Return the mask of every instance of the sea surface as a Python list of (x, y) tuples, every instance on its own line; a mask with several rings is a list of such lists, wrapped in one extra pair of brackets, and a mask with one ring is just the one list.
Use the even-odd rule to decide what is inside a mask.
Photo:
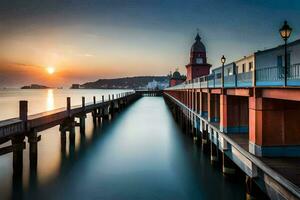
[[(17, 181), (12, 172), (12, 153), (0, 156), (0, 199), (105, 199), (109, 200), (120, 199), (182, 199), (186, 200), (193, 199), (201, 200), (216, 199), (246, 199), (244, 183), (238, 179), (230, 179), (223, 176), (220, 169), (212, 166), (208, 155), (204, 154), (193, 142), (190, 137), (184, 135), (172, 117), (162, 97), (143, 97), (121, 111), (110, 121), (105, 121), (101, 125), (93, 126), (91, 115), (87, 117), (85, 137), (81, 136), (77, 127), (76, 130), (76, 142), (74, 147), (69, 143), (67, 138), (66, 152), (61, 151), (61, 140), (58, 126), (39, 133), (42, 139), (38, 144), (38, 165), (36, 173), (29, 169), (28, 143), (24, 153), (24, 166), (21, 181)], [(32, 114), (65, 106), (67, 96), (72, 97), (72, 105), (79, 105), (81, 101), (81, 96), (85, 96), (89, 103), (94, 95), (100, 100), (102, 95), (124, 92), (120, 90), (0, 90), (0, 118), (4, 119), (18, 116), (18, 100), (29, 100), (29, 113)]]
[(11, 118), (18, 117), (19, 113), (19, 100), (28, 100), (28, 109), (29, 115), (52, 110), (59, 108), (66, 107), (66, 102), (67, 97), (71, 97), (71, 106), (80, 105), (82, 101), (81, 99), (84, 95), (86, 103), (93, 102), (93, 96), (95, 96), (97, 101), (102, 101), (102, 95), (104, 95), (105, 99), (108, 99), (108, 95), (117, 94), (131, 90), (114, 90), (92, 89), (0, 89), (0, 109), (1, 111), (0, 116), (0, 120)]

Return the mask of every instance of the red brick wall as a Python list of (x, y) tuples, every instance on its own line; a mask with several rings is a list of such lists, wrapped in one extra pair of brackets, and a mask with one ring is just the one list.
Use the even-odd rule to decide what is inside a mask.
[(203, 64), (205, 65), (188, 65), (186, 66), (187, 70), (187, 80), (192, 80), (192, 79), (207, 75), (210, 73), (210, 69), (211, 65), (207, 64)]

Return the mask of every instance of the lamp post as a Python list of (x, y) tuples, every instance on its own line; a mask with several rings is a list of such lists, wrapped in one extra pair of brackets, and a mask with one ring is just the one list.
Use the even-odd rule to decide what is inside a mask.
[(284, 71), (284, 86), (287, 86), (287, 77), (288, 73), (287, 58), (287, 41), (290, 36), (292, 32), (292, 28), (288, 25), (286, 20), (285, 19), (284, 24), (279, 30), (281, 36), (285, 43), (284, 47), (285, 51), (284, 58), (284, 62), (285, 66)]
[(224, 55), (221, 57), (222, 69), (222, 88), (224, 88), (224, 65), (226, 61), (226, 59)]

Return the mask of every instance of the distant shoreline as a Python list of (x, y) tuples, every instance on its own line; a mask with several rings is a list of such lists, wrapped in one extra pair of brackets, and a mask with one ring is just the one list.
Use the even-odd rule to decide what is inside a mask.
[(45, 85), (34, 84), (32, 84), (27, 86), (23, 86), (19, 89), (55, 89), (53, 87), (43, 86)]

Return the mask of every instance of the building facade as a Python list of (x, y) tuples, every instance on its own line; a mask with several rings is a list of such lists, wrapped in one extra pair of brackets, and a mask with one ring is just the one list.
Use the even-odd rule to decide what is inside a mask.
[[(255, 52), (256, 77), (256, 86), (264, 86), (266, 85), (279, 86), (283, 85), (285, 69), (284, 46), (280, 44), (280, 46), (262, 51)], [(300, 81), (299, 77), (300, 75), (299, 64), (300, 66), (300, 40), (296, 40), (296, 41), (289, 43), (287, 47), (287, 80), (288, 78), (287, 84), (291, 86), (299, 85)]]
[(186, 77), (182, 75), (177, 71), (176, 71), (171, 75), (170, 79), (169, 86), (172, 87), (179, 84), (183, 83), (186, 79)]
[(237, 74), (244, 73), (252, 71), (254, 71), (255, 65), (255, 59), (254, 54), (250, 54), (252, 55), (245, 56), (241, 59), (237, 61), (235, 61), (236, 68), (236, 72)]

